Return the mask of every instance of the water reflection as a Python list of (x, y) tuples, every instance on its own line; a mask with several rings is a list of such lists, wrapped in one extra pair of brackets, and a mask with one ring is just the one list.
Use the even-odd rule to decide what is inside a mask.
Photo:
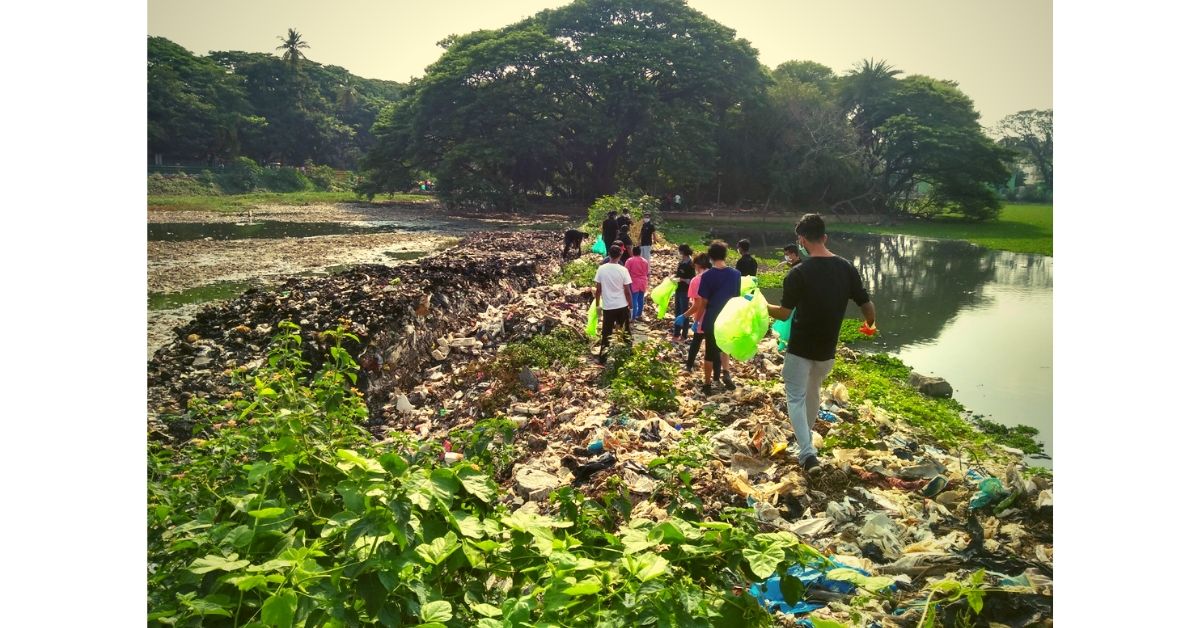
[[(943, 376), (955, 387), (955, 397), (966, 406), (1005, 424), (1026, 423), (1041, 430), (1048, 454), (1052, 449), (1052, 313), (1053, 257), (984, 249), (965, 242), (922, 239), (910, 236), (830, 233), (829, 248), (858, 267), (877, 310), (881, 335), (873, 347), (893, 353), (919, 371)], [(718, 230), (716, 235), (730, 243), (744, 237), (752, 240), (757, 257), (777, 258), (781, 247), (795, 240), (790, 232), (743, 232)], [(777, 303), (782, 289), (763, 290), (768, 299)], [(860, 309), (850, 301), (846, 315), (860, 319)]]

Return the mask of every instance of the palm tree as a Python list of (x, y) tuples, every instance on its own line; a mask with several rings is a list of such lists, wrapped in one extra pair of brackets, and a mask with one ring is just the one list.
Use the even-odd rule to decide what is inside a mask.
[(282, 59), (286, 62), (294, 69), (298, 66), (299, 60), (306, 58), (300, 49), (309, 47), (308, 43), (301, 39), (302, 35), (298, 31), (293, 28), (289, 28), (286, 37), (277, 37), (283, 44), (275, 49), (279, 50), (283, 50)]

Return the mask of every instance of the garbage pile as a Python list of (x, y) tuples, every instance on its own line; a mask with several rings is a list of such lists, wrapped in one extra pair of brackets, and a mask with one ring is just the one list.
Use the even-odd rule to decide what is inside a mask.
[[(1036, 625), (1052, 618), (1053, 537), (1053, 481), (1024, 468), (1021, 457), (1000, 449), (982, 461), (930, 445), (901, 417), (866, 402), (853, 404), (844, 384), (828, 381), (813, 439), (823, 461), (823, 471), (808, 476), (788, 448), (795, 439), (786, 412), (781, 376), (783, 357), (772, 334), (761, 340), (752, 359), (733, 363), (737, 389), (705, 397), (699, 389), (699, 372), (676, 374), (677, 411), (661, 412), (619, 409), (599, 384), (603, 369), (586, 354), (575, 368), (499, 372), (498, 356), (504, 347), (563, 327), (583, 339), (591, 287), (550, 284), (549, 277), (558, 270), (558, 237), (544, 232), (472, 235), (455, 248), (413, 265), (393, 268), (366, 266), (329, 278), (291, 280), (275, 293), (251, 292), (222, 307), (206, 310), (150, 361), (151, 406), (181, 406), (189, 395), (221, 395), (222, 369), (258, 361), (278, 319), (296, 320), (307, 334), (348, 321), (363, 342), (352, 351), (362, 366), (359, 384), (369, 404), (372, 430), (382, 437), (397, 431), (423, 442), (438, 442), (486, 417), (503, 416), (517, 425), (511, 464), (497, 472), (506, 506), (552, 514), (551, 493), (567, 485), (595, 498), (617, 489), (629, 496), (632, 518), (665, 519), (673, 497), (658, 469), (666, 459), (692, 459), (687, 482), (705, 518), (717, 519), (726, 507), (751, 509), (762, 531), (787, 531), (821, 552), (837, 568), (816, 573), (804, 564), (792, 568), (806, 588), (802, 602), (783, 600), (779, 581), (756, 582), (746, 591), (774, 612), (780, 625), (806, 625), (810, 615), (854, 625), (912, 626), (926, 613), (968, 608), (974, 597), (930, 601), (930, 583), (948, 578), (985, 596), (977, 624)], [(656, 318), (649, 307), (633, 334), (643, 340), (666, 341), (672, 320)], [(674, 270), (673, 251), (663, 245), (655, 250), (650, 285), (657, 285)], [(862, 447), (825, 449), (825, 440), (853, 430)], [(519, 381), (520, 394), (496, 396), (498, 381)], [(319, 339), (306, 336), (307, 359), (315, 363), (321, 349)], [(671, 345), (668, 358), (683, 364), (687, 345)], [(854, 361), (859, 355), (843, 346), (837, 359)], [(446, 461), (461, 460), (447, 441)]]
[[(152, 432), (172, 432), (175, 437), (190, 437), (190, 426), (179, 420), (165, 426), (160, 417), (181, 414), (192, 395), (212, 400), (229, 394), (227, 369), (260, 365), (279, 322), (288, 319), (302, 327), (304, 358), (317, 370), (329, 353), (320, 332), (342, 326), (361, 340), (346, 347), (360, 364), (359, 382), (374, 415), (391, 397), (391, 387), (415, 385), (428, 375), (425, 370), (438, 354), (427, 350), (474, 321), (490, 306), (507, 302), (558, 271), (559, 236), (546, 232), (478, 232), (465, 237), (458, 245), (438, 254), (396, 266), (362, 265), (330, 277), (292, 278), (273, 290), (253, 289), (226, 303), (206, 307), (193, 320), (175, 330), (175, 339), (155, 353), (148, 363), (148, 410)], [(474, 349), (474, 341), (457, 340), (452, 348), (447, 340), (444, 352)]]

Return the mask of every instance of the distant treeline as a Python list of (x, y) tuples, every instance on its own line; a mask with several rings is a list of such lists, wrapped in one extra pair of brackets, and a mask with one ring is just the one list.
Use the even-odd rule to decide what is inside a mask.
[(689, 205), (710, 202), (772, 208), (811, 208), (841, 212), (935, 214), (952, 212), (975, 218), (993, 218), (999, 211), (998, 193), (1010, 193), (1032, 170), (1047, 191), (1052, 183), (1052, 112), (1028, 111), (1008, 116), (993, 140), (981, 126), (973, 102), (951, 81), (904, 73), (882, 61), (864, 60), (843, 74), (813, 61), (788, 61), (773, 69), (764, 66), (749, 42), (679, 0), (578, 0), (500, 29), (452, 35), (438, 43), (445, 51), (422, 77), (404, 85), (365, 79), (303, 59), (300, 35), (290, 30), (280, 56), (220, 51), (200, 58), (161, 38), (150, 39), (150, 151), (196, 158), (239, 155), (296, 165), (306, 160), (360, 170), (359, 192), (367, 196), (411, 189), (415, 180), (434, 178), (439, 196), (451, 204), (509, 208), (546, 196), (584, 201), (626, 189), (653, 194), (682, 194)]
[(166, 163), (232, 163), (235, 156), (245, 156), (263, 164), (277, 162), (298, 167), (307, 161), (351, 169), (372, 145), (371, 128), (384, 105), (404, 99), (408, 87), (395, 82), (360, 78), (339, 67), (321, 65), (298, 56), (287, 59), (268, 54), (229, 51), (197, 56), (164, 37), (148, 38), (148, 145), (151, 161), (156, 155)]

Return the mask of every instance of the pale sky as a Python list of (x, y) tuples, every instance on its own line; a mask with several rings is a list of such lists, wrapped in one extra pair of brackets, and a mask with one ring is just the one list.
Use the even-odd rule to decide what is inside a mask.
[[(1042, 0), (690, 0), (689, 5), (734, 30), (758, 49), (760, 61), (771, 67), (791, 59), (820, 61), (842, 75), (863, 58), (883, 59), (907, 74), (921, 74), (957, 81), (964, 92), (973, 99), (985, 127), (1018, 110), (1052, 108), (1052, 2)], [(443, 52), (435, 43), (447, 35), (502, 27), (542, 10), (568, 4), (560, 0), (448, 0), (415, 2), (299, 0), (149, 0), (148, 34), (167, 37), (198, 55), (217, 50), (272, 52), (289, 26), (298, 29), (310, 46), (305, 55), (318, 63), (341, 66), (358, 76), (404, 82), (420, 75)]]

